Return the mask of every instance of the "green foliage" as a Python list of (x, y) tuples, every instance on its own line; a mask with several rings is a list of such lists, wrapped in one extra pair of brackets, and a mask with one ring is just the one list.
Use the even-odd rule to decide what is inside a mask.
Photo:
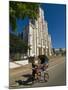
[(52, 48), (53, 54), (55, 54), (56, 53), (55, 48)]
[(39, 10), (39, 4), (35, 3), (30, 3), (20, 2), (14, 1), (10, 1), (9, 4), (9, 14), (10, 18), (9, 16), (10, 20), (10, 25), (11, 25), (13, 30), (17, 29), (16, 28), (16, 19), (19, 18), (23, 19), (27, 17), (31, 19), (37, 19), (38, 15), (38, 10), (39, 12), (38, 8)]
[(62, 56), (65, 55), (65, 50), (64, 52), (62, 48), (59, 48), (59, 52)]
[(62, 53), (63, 52), (62, 48), (59, 48), (59, 53)]
[(23, 40), (22, 40), (18, 37), (17, 36), (10, 33), (10, 53), (26, 53), (28, 48), (28, 47), (27, 43), (23, 42)]

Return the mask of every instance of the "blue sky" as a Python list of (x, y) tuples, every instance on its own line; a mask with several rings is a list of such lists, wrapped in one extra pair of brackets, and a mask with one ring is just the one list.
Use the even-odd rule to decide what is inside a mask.
[(45, 15), (45, 20), (47, 20), (48, 24), (48, 30), (52, 37), (52, 39), (53, 47), (57, 48), (61, 48), (59, 47), (64, 48), (65, 48), (66, 44), (65, 46), (66, 40), (66, 34), (65, 36), (66, 32), (66, 6), (65, 5), (57, 4), (43, 4), (42, 7), (44, 9)]
[[(65, 36), (66, 32), (66, 6), (62, 4), (41, 4), (42, 9), (43, 8), (45, 15), (45, 19), (48, 23), (48, 30), (51, 35), (52, 39), (52, 44), (54, 48), (65, 48), (66, 44), (65, 46), (66, 40), (66, 34)], [(17, 27), (18, 32), (21, 32), (23, 29), (24, 25), (27, 25), (28, 21), (27, 19), (23, 20), (17, 20), (18, 29)]]

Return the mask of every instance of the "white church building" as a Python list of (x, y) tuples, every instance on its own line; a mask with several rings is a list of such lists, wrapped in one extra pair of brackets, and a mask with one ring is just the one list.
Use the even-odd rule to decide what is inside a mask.
[(26, 26), (26, 27), (23, 31), (23, 40), (28, 43), (29, 48), (27, 53), (29, 57), (30, 56), (34, 56), (37, 57), (39, 55), (45, 55), (49, 56), (47, 55), (51, 56), (52, 54), (52, 45), (51, 36), (52, 35), (48, 34), (48, 24), (46, 20), (44, 18), (44, 12), (42, 8), (39, 8), (39, 18), (38, 16), (37, 20), (33, 21), (30, 20), (29, 23), (30, 24)]

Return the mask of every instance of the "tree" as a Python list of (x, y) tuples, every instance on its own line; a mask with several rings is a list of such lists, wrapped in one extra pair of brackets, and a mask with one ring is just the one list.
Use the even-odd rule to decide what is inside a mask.
[(39, 8), (39, 4), (35, 3), (30, 3), (20, 2), (14, 1), (10, 1), (9, 4), (9, 14), (10, 24), (12, 28), (12, 30), (15, 30), (17, 26), (16, 25), (16, 19), (20, 18), (23, 19), (27, 17), (30, 19), (37, 19), (38, 15)]
[(19, 58), (21, 54), (21, 53), (25, 53), (26, 55), (28, 48), (28, 44), (24, 42), (22, 41), (24, 40), (22, 40), (17, 36), (11, 33), (10, 34), (10, 58), (13, 54), (14, 57), (16, 53), (19, 53)]
[(62, 54), (63, 52), (62, 48), (59, 48), (59, 53)]
[(52, 50), (54, 55), (56, 52), (54, 47)]
[(60, 49), (59, 47), (59, 52), (63, 57), (64, 52), (61, 47)]

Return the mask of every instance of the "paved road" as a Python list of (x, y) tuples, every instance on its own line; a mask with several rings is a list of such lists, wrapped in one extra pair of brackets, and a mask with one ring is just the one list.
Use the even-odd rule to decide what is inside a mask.
[[(66, 58), (62, 57), (58, 59), (56, 59), (52, 62), (49, 63), (48, 74), (49, 74), (49, 78), (48, 82), (44, 83), (38, 83), (38, 82), (33, 84), (33, 85), (24, 86), (24, 85), (19, 86), (19, 84), (18, 86), (15, 82), (12, 81), (16, 80), (22, 79), (23, 81), (23, 76), (22, 78), (21, 73), (18, 74), (14, 76), (15, 75), (11, 76), (12, 78), (12, 80), (11, 79), (12, 82), (11, 83), (12, 83), (13, 87), (10, 88), (21, 88), (25, 87), (23, 88), (28, 87), (39, 87), (52, 86), (61, 86), (66, 84), (66, 72), (65, 68), (66, 70), (65, 66), (66, 68), (65, 63), (65, 59)], [(29, 72), (30, 73), (31, 73), (30, 69)], [(11, 85), (10, 83), (10, 87)], [(28, 73), (28, 72), (27, 71), (27, 73)], [(25, 77), (25, 79), (26, 79), (26, 78)]]
[(49, 81), (46, 83), (40, 84), (42, 83), (33, 85), (36, 86), (61, 86), (66, 84), (66, 76), (65, 72), (66, 74), (65, 67), (65, 60), (62, 59), (62, 61), (60, 61), (59, 65), (58, 63), (49, 68), (48, 72), (49, 74)]

